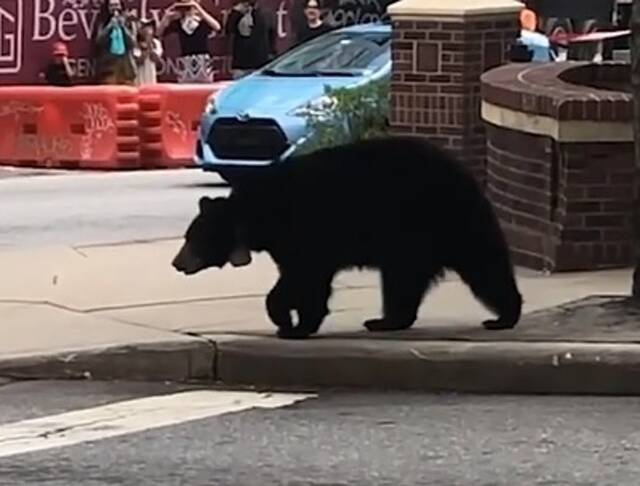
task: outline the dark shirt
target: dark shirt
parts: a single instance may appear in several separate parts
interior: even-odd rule
[[[182,20],[178,19],[171,22],[167,27],[165,31],[165,35],[172,33],[176,33],[178,34],[181,51],[182,56],[205,54],[209,54],[209,42],[208,38],[213,29],[203,20],[201,20],[198,26],[191,35],[187,34],[183,29],[181,24]]]
[[[231,50],[232,62],[232,69],[250,70],[260,68],[276,55],[276,30],[274,20],[259,8],[255,8],[252,12],[253,22],[253,27],[249,36],[242,36],[238,31],[238,24],[244,15],[240,12],[236,10],[232,10],[228,18],[225,28],[226,34],[231,38],[232,46]]]
[[[296,44],[301,44],[332,30],[332,28],[328,25],[323,22],[318,27],[312,28],[306,22],[302,25],[301,25],[297,33]]]
[[[65,68],[64,64],[52,63],[47,66],[45,70],[45,79],[48,84],[54,86],[71,86],[72,82]]]

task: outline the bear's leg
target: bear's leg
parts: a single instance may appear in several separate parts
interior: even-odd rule
[[[298,324],[294,327],[288,326],[285,320],[280,321],[285,325],[279,327],[278,336],[282,338],[295,339],[307,338],[318,331],[322,323],[329,312],[328,303],[332,290],[331,286],[333,278],[333,272],[329,272],[318,269],[301,268],[300,270],[283,272],[281,279],[284,290],[283,294],[287,294],[290,301],[289,310],[296,310],[298,315]],[[280,302],[284,302],[284,296]]]
[[[372,319],[365,321],[364,326],[370,331],[375,332],[401,330],[410,328],[415,322],[420,305],[424,296],[437,274],[436,270],[420,270],[416,265],[408,263],[402,266],[387,265],[381,269],[383,302],[383,317],[379,319]]]
[[[521,317],[522,301],[512,270],[506,268],[500,269],[500,265],[492,266],[488,265],[483,268],[472,268],[468,270],[457,270],[463,280],[470,288],[474,295],[493,313],[497,314],[498,318],[484,321],[483,326],[489,330],[497,330],[510,329],[516,326]]]
[[[266,301],[266,307],[269,318],[279,329],[289,329],[293,328],[293,323],[291,315],[293,309],[292,294],[287,290],[284,279],[281,276],[267,296]]]

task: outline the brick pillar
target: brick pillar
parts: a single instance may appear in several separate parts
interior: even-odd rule
[[[519,13],[524,5],[514,0],[402,0],[388,8],[393,22],[394,36],[392,47],[393,67],[391,91],[391,125],[393,133],[426,136],[459,157],[473,170],[480,182],[484,184],[486,151],[485,128],[480,115],[481,97],[480,77],[483,72],[506,62],[507,48],[519,35]]]

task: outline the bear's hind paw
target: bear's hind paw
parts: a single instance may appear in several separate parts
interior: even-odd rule
[[[364,322],[364,326],[368,331],[373,332],[379,332],[396,331],[408,329],[412,324],[407,325],[403,323],[399,324],[394,321],[391,321],[384,318],[377,319],[370,319]]]
[[[302,328],[298,327],[285,327],[279,328],[276,334],[279,338],[284,339],[307,339],[314,333]]]
[[[488,330],[504,330],[513,329],[518,322],[513,322],[500,319],[496,320],[487,320],[483,322],[483,327]]]

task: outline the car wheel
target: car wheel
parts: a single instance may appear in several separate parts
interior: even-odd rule
[[[242,179],[253,172],[255,170],[237,169],[230,169],[228,170],[219,170],[218,173],[224,181],[228,183],[231,186],[237,185]]]
[[[233,185],[234,180],[236,179],[232,173],[225,171],[218,171],[218,173],[222,179],[226,182],[231,185]]]

